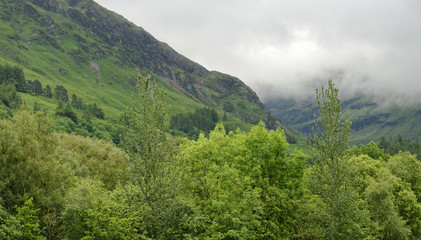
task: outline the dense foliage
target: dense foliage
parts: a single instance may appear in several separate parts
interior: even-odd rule
[[[416,154],[418,160],[421,160],[421,145],[418,139],[405,139],[401,136],[400,135],[397,137],[388,139],[384,137],[381,138],[379,145],[380,148],[384,149],[385,152],[389,154],[396,154],[400,152],[398,151],[407,151],[413,154]]]
[[[52,119],[42,111],[31,111],[21,106],[11,118],[0,120],[0,239],[421,239],[421,162],[411,152],[386,153],[374,143],[348,148],[349,123],[340,121],[340,101],[332,82],[317,95],[320,103],[321,114],[316,126],[314,143],[317,150],[314,154],[312,164],[307,164],[310,157],[300,152],[288,153],[289,145],[282,130],[267,130],[262,122],[247,131],[227,132],[222,124],[217,124],[207,137],[201,133],[196,141],[170,136],[168,129],[170,122],[164,101],[166,95],[151,78],[139,77],[138,89],[133,95],[133,104],[123,117],[119,147],[109,141],[56,131]],[[79,126],[88,120],[81,117]],[[72,108],[69,102],[66,108]]]
[[[0,84],[5,83],[14,84],[16,88],[17,91],[22,92],[26,92],[27,88],[24,75],[23,70],[21,67],[17,66],[4,65],[0,65]]]
[[[195,112],[187,114],[178,114],[171,117],[170,124],[170,128],[176,131],[179,131],[186,134],[189,138],[193,139],[197,139],[197,138],[201,131],[208,135],[210,131],[214,129],[219,120],[216,110],[208,108],[203,108],[199,109],[196,109]]]

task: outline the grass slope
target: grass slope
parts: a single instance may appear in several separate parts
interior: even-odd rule
[[[256,96],[250,96],[251,90],[244,85],[238,86],[239,80],[230,76],[215,72],[206,72],[207,70],[176,53],[168,46],[153,39],[147,34],[136,36],[125,36],[125,40],[132,37],[145,38],[152,44],[158,44],[157,50],[145,49],[143,53],[133,49],[134,56],[127,57],[127,47],[119,41],[110,42],[104,40],[107,34],[114,38],[115,32],[93,32],[92,22],[111,22],[110,25],[126,26],[139,32],[144,30],[133,25],[117,14],[107,11],[91,1],[51,1],[43,3],[42,1],[5,0],[0,2],[0,50],[0,64],[17,64],[23,67],[27,81],[39,80],[44,88],[48,83],[54,91],[55,86],[62,85],[67,89],[69,97],[74,93],[86,103],[95,103],[104,110],[107,119],[118,116],[130,103],[131,92],[134,88],[136,79],[139,72],[156,76],[159,82],[168,92],[167,102],[172,114],[192,112],[194,109],[206,106],[214,107],[221,119],[224,113],[223,105],[228,101],[233,103],[235,110],[229,113],[226,123],[232,128],[240,127],[246,129],[258,121],[266,118],[267,112]],[[57,101],[41,97],[35,97],[28,94],[21,94],[24,101],[31,108],[36,100],[40,104],[52,114],[57,106]],[[169,67],[173,78],[180,89],[175,88],[169,81],[165,81],[165,74],[158,69],[161,63],[164,69]],[[185,90],[192,84],[201,92]],[[183,67],[192,67],[192,72],[186,71]],[[96,10],[96,16],[87,12]],[[194,77],[200,78],[200,84],[198,84]],[[148,63],[156,60],[155,66]],[[55,5],[61,6],[54,10]],[[134,58],[141,59],[135,62]]]

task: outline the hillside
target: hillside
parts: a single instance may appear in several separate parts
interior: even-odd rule
[[[248,128],[262,120],[271,128],[282,127],[290,134],[295,134],[267,112],[254,91],[237,78],[215,71],[211,71],[179,54],[166,44],[159,41],[140,27],[136,26],[122,17],[102,7],[91,0],[6,0],[0,2],[0,30],[3,36],[0,40],[0,64],[17,64],[23,68],[27,80],[33,81],[37,80],[44,86],[49,85],[53,88],[59,85],[64,86],[70,95],[74,94],[88,103],[94,103],[104,109],[106,118],[119,115],[130,103],[130,90],[133,90],[138,74],[150,74],[156,77],[158,81],[168,92],[167,102],[171,109],[172,114],[193,112],[196,108],[209,107],[216,109],[221,119],[225,113],[226,118],[224,122],[230,130],[237,127]],[[57,107],[57,101],[27,94],[22,94],[23,101],[31,107],[36,101],[50,113]]]
[[[370,97],[361,96],[342,100],[342,109],[346,116],[347,113],[352,123],[351,141],[353,145],[372,141],[379,142],[381,137],[392,138],[400,135],[404,138],[408,138],[412,139],[421,137],[421,105],[384,105],[381,100]],[[319,111],[315,100],[304,100],[300,101],[292,99],[278,99],[265,102],[266,106],[272,114],[291,126],[309,136],[312,136],[312,128],[314,125],[314,115]]]

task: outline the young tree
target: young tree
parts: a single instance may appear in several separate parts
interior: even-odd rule
[[[362,238],[365,234],[364,229],[368,230],[363,224],[368,221],[368,217],[361,204],[361,202],[349,182],[349,174],[347,170],[347,160],[344,156],[349,144],[349,136],[351,128],[351,123],[347,120],[341,121],[341,103],[338,97],[338,89],[335,88],[332,80],[329,80],[327,90],[323,86],[321,91],[316,90],[316,99],[319,106],[319,119],[315,118],[315,130],[313,129],[316,146],[320,156],[318,162],[309,172],[309,187],[315,194],[319,195],[326,204],[329,214],[327,236],[331,239],[340,239],[346,236],[356,239]]]
[[[132,104],[126,117],[127,122],[122,140],[129,155],[131,169],[133,182],[140,187],[143,201],[147,205],[150,212],[144,215],[145,220],[148,224],[147,228],[150,237],[155,238],[159,238],[169,231],[164,230],[172,227],[168,223],[172,214],[171,206],[175,204],[174,198],[174,178],[171,177],[172,157],[174,150],[172,146],[170,137],[167,132],[168,128],[168,116],[164,100],[166,95],[163,89],[159,87],[155,80],[151,80],[150,77],[143,77],[139,75],[139,80],[137,83],[137,91],[132,96]]]

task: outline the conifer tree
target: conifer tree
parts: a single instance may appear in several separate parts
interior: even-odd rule
[[[44,92],[44,96],[47,98],[52,98],[53,94],[52,93],[51,87],[47,84],[43,91]]]
[[[39,96],[42,95],[42,85],[39,80],[34,80],[33,84],[34,90],[34,94],[35,96]]]

